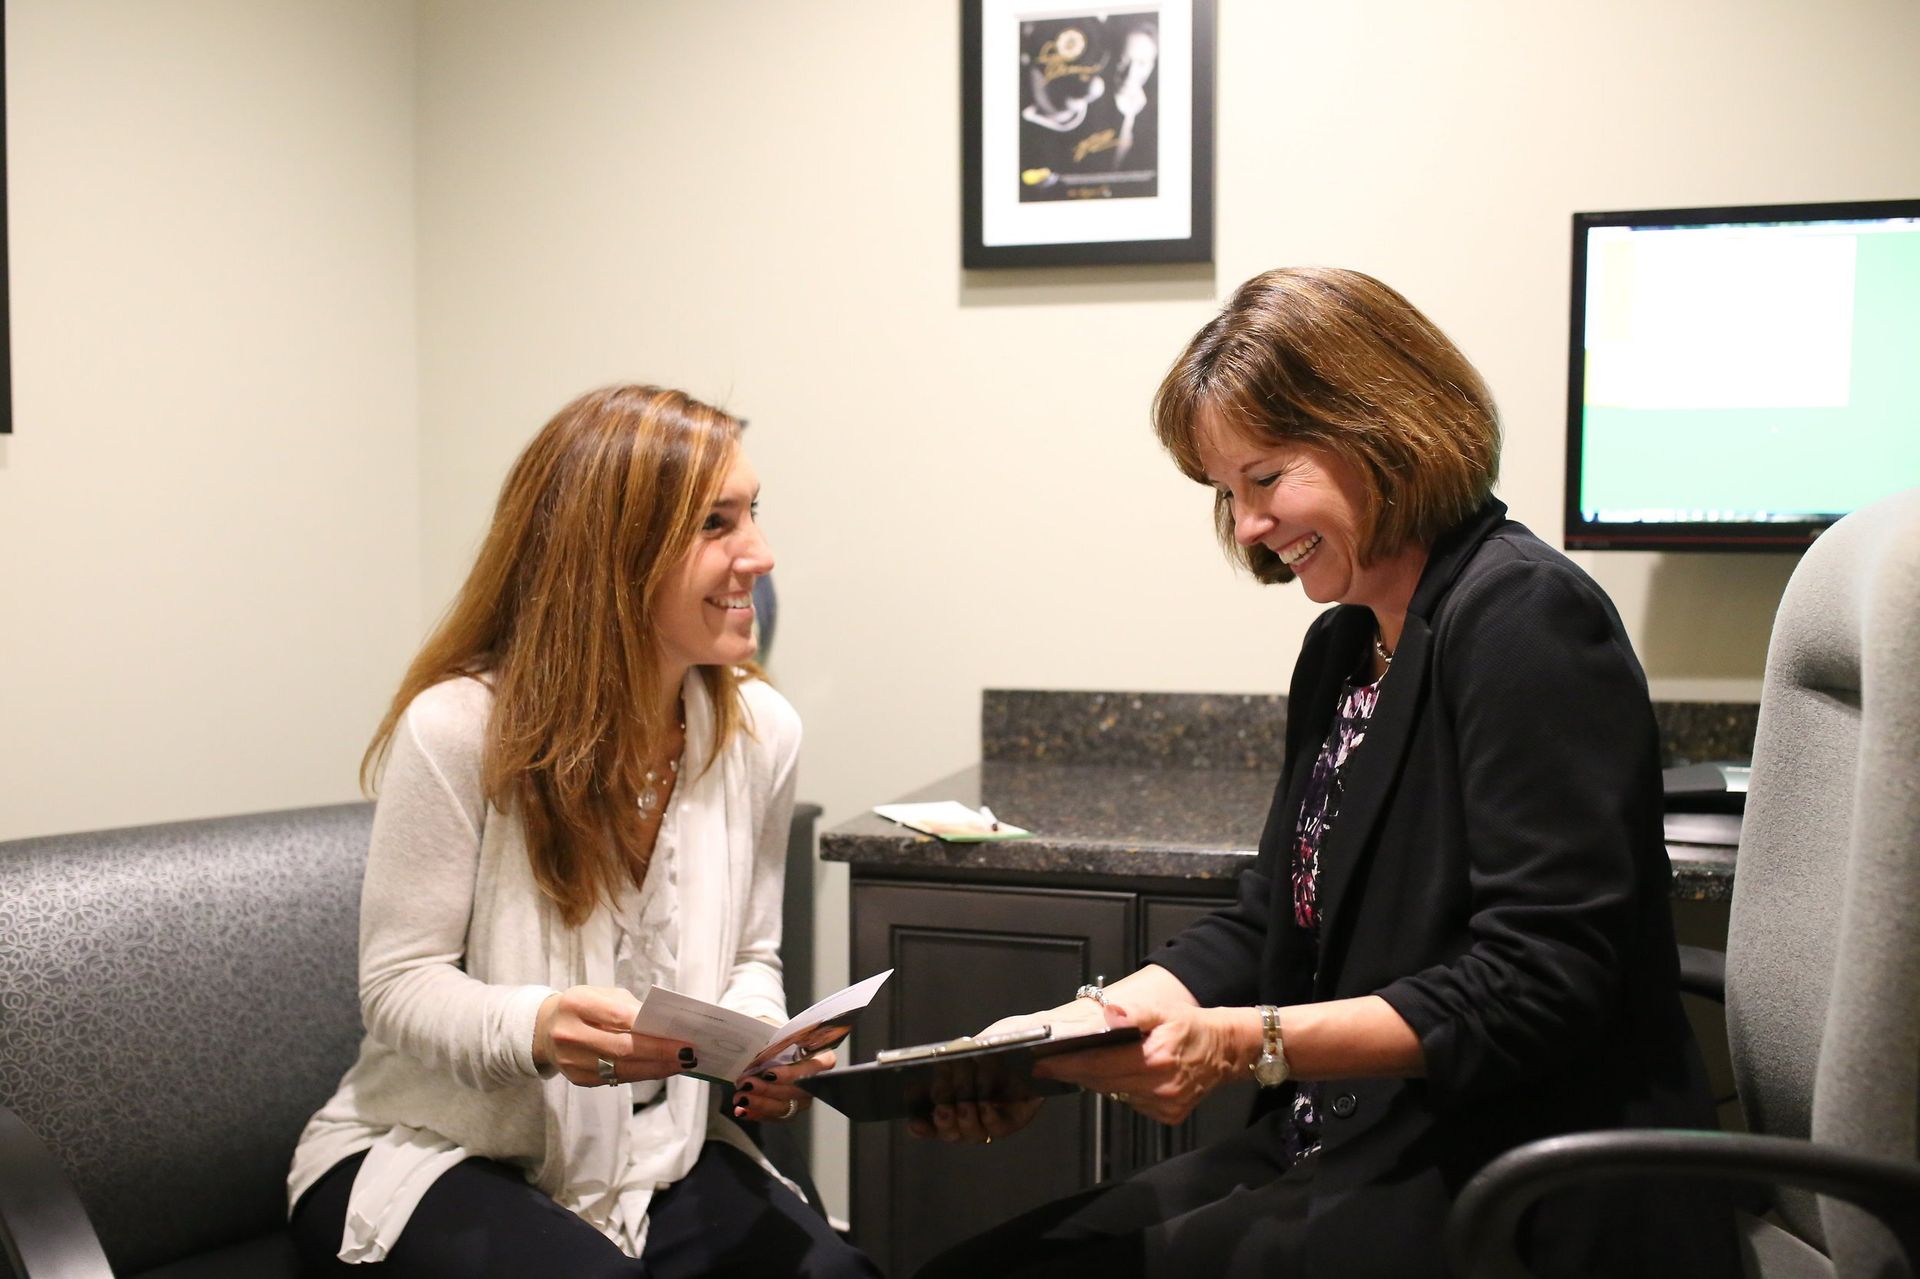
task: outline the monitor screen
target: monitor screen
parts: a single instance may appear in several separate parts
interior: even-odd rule
[[[1804,546],[1844,513],[1900,490],[1920,486],[1920,200],[1863,203],[1575,214],[1574,223],[1565,544],[1574,549],[1784,549]]]

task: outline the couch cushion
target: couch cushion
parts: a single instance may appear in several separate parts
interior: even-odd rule
[[[361,1032],[356,990],[358,898],[371,822],[371,804],[352,805],[0,843],[0,1102],[14,1109],[68,1169],[117,1272],[131,1274],[242,1240],[257,1240],[284,1226],[286,1172],[294,1142],[310,1113],[331,1093],[356,1051]]]

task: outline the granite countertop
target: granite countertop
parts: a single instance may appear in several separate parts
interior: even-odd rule
[[[1278,773],[1285,722],[1285,698],[1247,695],[1078,693],[988,690],[983,701],[983,762],[890,801],[956,800],[974,807],[986,803],[1001,820],[1036,832],[1029,840],[950,844],[864,812],[822,835],[821,858],[882,872],[935,873],[954,879],[1085,877],[1197,881],[1229,881],[1253,858]],[[1738,818],[1674,814],[1667,831],[1676,899],[1724,900],[1731,886]],[[1739,758],[1750,751],[1752,708],[1695,703],[1658,704],[1667,764],[1710,758]]]

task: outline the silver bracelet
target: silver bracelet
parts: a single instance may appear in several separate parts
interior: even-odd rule
[[[1096,975],[1092,983],[1084,984],[1078,988],[1075,994],[1075,999],[1087,998],[1093,1000],[1104,1009],[1112,1006],[1103,986],[1104,980],[1104,975]]]

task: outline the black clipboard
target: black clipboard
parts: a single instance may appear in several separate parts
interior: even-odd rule
[[[1138,1042],[1143,1037],[1138,1027],[1120,1027],[1089,1034],[1053,1038],[1049,1029],[976,1039],[971,1037],[887,1051],[871,1061],[800,1079],[799,1085],[855,1122],[926,1117],[935,1105],[968,1102],[1010,1103],[1077,1091],[1077,1085],[1032,1077],[1033,1064],[1047,1057]]]

